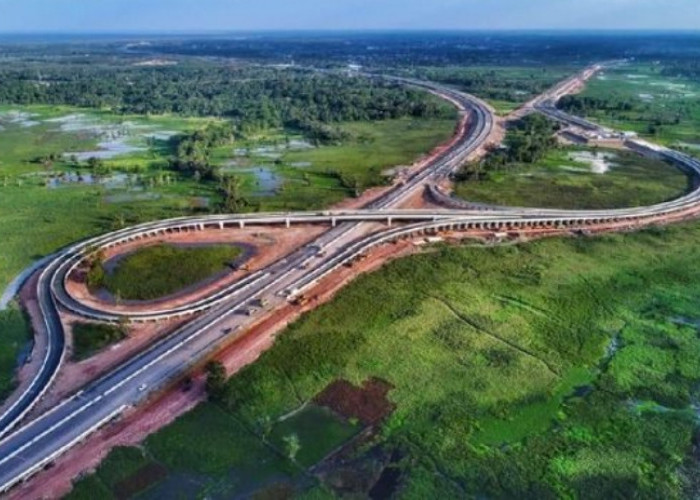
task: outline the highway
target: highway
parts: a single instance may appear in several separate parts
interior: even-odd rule
[[[64,250],[42,271],[37,290],[50,341],[40,372],[30,387],[8,411],[0,417],[0,432],[6,436],[0,444],[0,492],[29,477],[92,431],[130,406],[138,404],[151,392],[213,350],[224,337],[229,339],[255,319],[238,314],[238,321],[242,325],[226,335],[216,327],[252,300],[269,293],[268,303],[278,305],[285,300],[279,292],[294,290],[310,269],[332,259],[346,244],[359,236],[366,227],[362,222],[366,220],[360,213],[319,214],[272,214],[234,217],[231,221],[240,225],[268,222],[289,224],[293,221],[307,223],[323,219],[335,226],[316,241],[238,284],[219,297],[206,301],[207,312],[115,370],[112,374],[90,385],[58,406],[10,434],[11,430],[36,403],[60,368],[64,353],[64,334],[58,318],[58,299],[68,303],[70,299],[64,287],[68,269],[81,258],[86,248],[115,245],[127,238],[148,236],[194,223],[202,230],[205,223],[226,224],[226,217],[196,221],[186,218],[149,224],[91,239]],[[482,102],[472,97],[445,88],[446,98],[457,105],[461,112],[489,119],[477,118],[468,129],[462,130],[455,143],[402,185],[388,193],[373,205],[376,210],[395,205],[416,190],[431,173],[454,167],[482,143],[493,125],[490,112]],[[426,83],[425,88],[440,93],[440,87]],[[397,213],[397,222],[406,215]],[[186,313],[193,313],[191,305]]]
[[[402,183],[362,210],[184,217],[144,224],[87,240],[64,250],[43,270],[37,286],[41,309],[51,341],[40,372],[29,390],[11,410],[0,417],[0,433],[7,435],[0,443],[0,493],[34,474],[99,427],[145,399],[153,392],[213,352],[225,341],[232,341],[258,319],[240,312],[263,299],[265,309],[271,310],[285,303],[288,296],[301,293],[345,263],[376,246],[405,237],[448,230],[481,229],[504,230],[539,227],[584,228],[611,223],[641,224],[693,209],[700,203],[700,192],[696,190],[676,200],[651,206],[616,210],[579,211],[506,208],[495,210],[400,210],[395,207],[418,190],[435,183],[463,164],[466,158],[485,143],[495,125],[491,109],[476,98],[432,83],[400,80],[402,84],[422,87],[447,99],[470,117],[470,126],[460,132],[455,143]],[[14,430],[15,426],[36,403],[60,368],[65,344],[63,331],[58,316],[58,305],[84,317],[116,322],[122,314],[87,306],[70,294],[65,285],[68,274],[80,264],[88,249],[114,246],[171,232],[211,230],[254,225],[276,225],[288,227],[297,224],[325,224],[331,228],[313,242],[221,291],[182,307],[128,314],[132,321],[148,321],[201,313],[196,318],[100,379],[91,383],[50,411]],[[679,153],[654,146],[647,153],[663,157],[700,177],[700,162]],[[561,121],[576,119],[557,111],[554,117],[551,106],[558,87],[535,106],[537,110]],[[385,229],[376,231],[376,222],[385,222]]]

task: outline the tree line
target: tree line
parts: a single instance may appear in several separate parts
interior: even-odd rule
[[[549,150],[557,146],[557,142],[554,135],[560,126],[556,123],[539,114],[533,114],[525,117],[513,124],[509,130],[502,147],[493,148],[482,160],[469,163],[462,167],[455,176],[457,181],[480,180],[487,178],[491,172],[504,170],[513,165],[525,163],[534,163],[543,159]]]
[[[18,64],[0,68],[0,104],[63,104],[95,108],[107,108],[119,113],[154,114],[169,113],[190,116],[212,116],[232,119],[245,131],[288,126],[307,131],[323,140],[334,140],[334,130],[323,125],[344,121],[379,120],[411,116],[417,118],[447,116],[452,111],[437,99],[419,90],[405,88],[392,83],[341,74],[313,73],[306,71],[249,67],[235,68],[222,64],[197,64],[184,63],[174,66],[150,68],[139,67],[87,66],[78,64],[35,66]]]

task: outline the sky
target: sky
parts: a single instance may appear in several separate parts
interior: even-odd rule
[[[0,32],[10,33],[25,32],[99,33],[140,32],[188,32],[280,30],[393,30],[448,29],[452,30],[489,29],[613,29],[700,30],[700,0],[0,0]]]

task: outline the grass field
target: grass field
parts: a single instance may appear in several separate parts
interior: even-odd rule
[[[648,205],[668,200],[683,194],[688,188],[687,174],[663,162],[648,159],[632,153],[572,148],[550,150],[544,159],[531,165],[518,163],[510,164],[502,171],[492,172],[484,179],[459,182],[455,187],[455,195],[469,201],[511,206],[581,209],[619,208]],[[593,171],[596,167],[610,169],[602,173]],[[591,165],[591,155],[596,155],[595,165]]]
[[[216,164],[228,173],[239,175],[244,180],[242,192],[250,204],[249,209],[266,210],[293,210],[316,209],[336,203],[369,187],[387,183],[391,178],[384,173],[389,168],[402,165],[409,165],[439,144],[449,139],[454,132],[455,120],[424,120],[398,119],[372,123],[345,123],[338,125],[352,138],[342,144],[317,147],[287,147],[287,141],[296,141],[301,145],[304,138],[280,134],[271,134],[235,145],[233,150],[245,150],[240,156],[232,155],[231,147],[221,148],[216,153]]]
[[[0,329],[1,343],[3,347],[0,351],[0,401],[9,394],[8,393],[15,387],[14,373],[18,363],[18,355],[22,349],[26,347],[31,337],[29,322],[20,309],[16,304],[12,304],[6,311],[0,311]]]
[[[676,147],[685,147],[690,153],[698,154],[700,146],[700,104],[697,97],[700,93],[700,83],[691,79],[661,75],[662,66],[631,65],[608,70],[588,84],[586,90],[580,95],[631,103],[633,107],[628,111],[617,111],[599,110],[590,112],[589,117],[597,122],[617,129],[634,131],[651,140]],[[655,133],[650,132],[650,126],[655,126]]]
[[[105,274],[104,287],[115,297],[127,300],[152,300],[168,296],[220,274],[230,267],[243,251],[240,247],[225,245],[216,245],[196,247],[183,247],[162,244],[146,247],[126,256],[116,264],[115,268]]]
[[[77,361],[83,360],[88,358],[97,352],[112,344],[120,341],[126,338],[126,334],[121,327],[113,325],[89,323],[78,323],[73,326],[72,332],[73,344],[73,359]]]
[[[245,471],[257,465],[277,469],[278,480],[289,483],[292,464],[279,455],[274,462],[262,461],[253,444],[267,443],[265,428],[318,394],[329,383],[341,377],[356,384],[375,376],[394,385],[389,395],[396,408],[372,443],[355,449],[352,470],[344,484],[356,484],[353,495],[367,496],[367,478],[379,448],[400,454],[398,496],[406,498],[465,497],[610,498],[614,497],[677,498],[688,496],[686,477],[697,477],[700,464],[689,456],[698,421],[690,406],[697,401],[700,359],[697,302],[700,298],[700,223],[690,223],[670,228],[591,238],[545,240],[517,246],[485,248],[471,245],[437,248],[435,252],[398,261],[345,287],[332,302],[308,314],[281,335],[276,345],[255,363],[229,381],[222,405],[207,403],[151,437],[144,443],[147,451],[181,475],[187,473],[207,486],[191,493],[222,497],[254,487],[234,482],[231,470]],[[337,484],[295,478],[296,488],[330,496]],[[269,488],[268,476],[256,482],[259,488]],[[254,450],[241,457],[239,450]],[[99,470],[98,475],[118,473]]]

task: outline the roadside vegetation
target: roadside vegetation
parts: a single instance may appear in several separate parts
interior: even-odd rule
[[[108,346],[116,343],[124,339],[128,336],[128,326],[125,324],[119,325],[115,325],[92,323],[75,323],[72,328],[72,338],[73,342],[72,355],[74,361],[81,361],[88,358]]]
[[[4,347],[0,349],[0,402],[15,388],[15,374],[16,370],[26,357],[30,346],[31,336],[29,320],[16,303],[12,303],[6,310],[0,312],[0,327],[1,345]]]
[[[505,115],[577,71],[576,66],[490,66],[474,66],[468,67],[448,66],[446,67],[424,67],[406,70],[407,74],[418,78],[430,80],[450,85],[486,100],[500,114]]]
[[[171,295],[215,277],[230,269],[243,252],[241,247],[226,245],[213,245],[188,247],[164,244],[159,244],[139,249],[119,260],[113,269],[104,271],[102,283],[92,283],[95,289],[103,287],[117,300],[153,300]]]
[[[557,128],[552,122],[538,115],[531,115],[516,123],[507,133],[504,146],[493,150],[482,160],[465,165],[455,176],[455,196],[473,202],[509,206],[578,209],[599,209],[641,206],[662,202],[682,195],[689,187],[690,180],[686,174],[668,163],[647,158],[631,152],[579,146],[559,146],[553,134]]]
[[[267,493],[273,485],[324,495],[356,494],[365,497],[373,487],[385,488],[401,497],[518,496],[593,498],[624,496],[686,498],[700,467],[691,452],[696,433],[700,351],[696,305],[700,295],[700,271],[696,271],[700,224],[688,224],[630,234],[539,241],[510,247],[442,246],[433,252],[398,261],[345,287],[332,302],[308,314],[289,328],[260,360],[229,380],[214,402],[207,403],[145,440],[141,454],[168,472],[144,486],[141,498],[156,498],[174,490],[223,496],[228,492]],[[391,409],[378,423],[377,432],[346,450],[343,460],[318,464],[311,476],[301,473],[314,461],[298,459],[308,447],[336,448],[343,433],[325,434],[325,423],[306,439],[302,425],[287,416],[326,404],[320,394],[342,378],[358,388],[371,379],[386,381]],[[76,491],[120,472],[120,467],[107,462],[93,475],[78,483]],[[380,396],[376,395],[353,400],[357,413]],[[337,421],[357,426],[359,421],[340,416],[342,405],[334,407]],[[288,442],[297,436],[297,460],[290,460]]]

